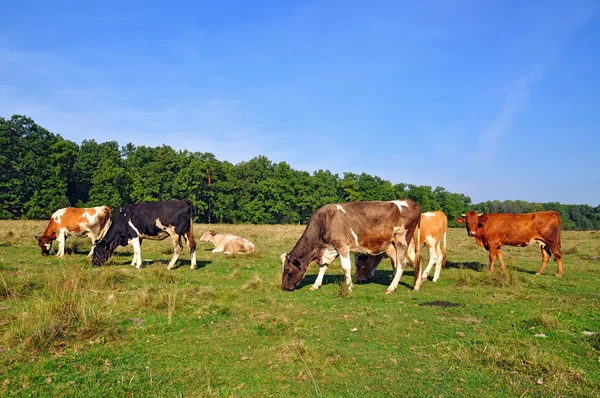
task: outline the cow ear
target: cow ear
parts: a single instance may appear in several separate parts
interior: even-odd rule
[[[456,218],[455,222],[456,221],[459,224],[464,224],[465,220],[466,221],[465,217],[459,217],[461,218]]]
[[[35,238],[39,243],[41,239],[36,235],[34,235]]]
[[[57,238],[56,233],[57,232],[52,232],[50,236],[51,239],[55,239]]]

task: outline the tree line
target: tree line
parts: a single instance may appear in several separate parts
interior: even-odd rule
[[[324,204],[360,200],[391,200],[408,197],[419,203],[423,211],[442,210],[447,214],[450,226],[456,226],[454,219],[467,211],[518,213],[552,209],[561,212],[564,229],[600,229],[600,206],[594,208],[588,205],[565,205],[558,203],[532,203],[521,201],[490,201],[474,205],[465,194],[449,192],[443,188],[391,182],[368,174],[343,173],[342,177],[327,170],[319,170],[312,173],[291,168],[286,162],[274,163],[262,155],[236,165],[216,159],[212,153],[177,151],[166,145],[156,147],[138,146],[129,143],[121,147],[114,141],[99,143],[94,140],[85,140],[80,144],[64,139],[58,134],[51,133],[26,116],[15,115],[8,119],[0,118],[0,219],[48,219],[56,209],[64,207],[89,207],[103,205],[118,208],[127,203],[189,198],[195,207],[195,221],[204,223],[305,224],[315,210]]]

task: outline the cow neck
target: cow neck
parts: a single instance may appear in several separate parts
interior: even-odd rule
[[[49,239],[51,236],[53,231],[58,237],[59,233],[59,229],[55,227],[57,226],[57,225],[53,218],[52,218],[42,236]]]
[[[300,262],[302,271],[305,271],[310,263],[312,261],[316,259],[317,249],[318,242],[316,242],[316,236],[318,236],[318,231],[309,224],[304,232],[292,250],[289,254],[290,257],[298,259]]]

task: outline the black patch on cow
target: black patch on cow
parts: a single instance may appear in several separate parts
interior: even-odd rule
[[[419,306],[429,306],[448,307],[457,307],[462,305],[460,304],[454,303],[446,301],[431,301],[433,302],[428,302],[420,303]]]

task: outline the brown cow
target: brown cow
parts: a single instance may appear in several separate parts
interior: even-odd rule
[[[234,235],[217,233],[213,230],[207,230],[200,239],[202,242],[211,242],[216,247],[211,251],[214,253],[222,253],[226,254],[241,253],[250,253],[255,251],[255,245],[248,240]]]
[[[328,265],[340,256],[346,284],[352,289],[350,252],[355,252],[375,255],[385,252],[390,246],[395,248],[393,257],[394,277],[386,292],[391,294],[396,288],[405,267],[406,252],[414,233],[417,239],[419,238],[420,206],[409,199],[392,201],[368,201],[326,205],[317,210],[311,217],[305,230],[291,252],[282,254],[282,286],[284,290],[293,290],[301,281],[310,263],[315,260],[320,266],[319,275],[310,290],[316,290],[321,286],[324,274]],[[418,260],[415,264],[415,277],[414,290],[419,290],[421,283]],[[421,247],[419,240],[416,245],[418,253]]]
[[[102,239],[110,226],[111,221],[111,211],[109,207],[105,206],[100,207],[86,208],[65,208],[57,210],[52,216],[44,233],[41,237],[35,236],[44,256],[49,255],[53,240],[58,240],[59,248],[57,254],[60,257],[64,256],[65,248],[65,242],[68,236],[72,236],[83,237],[89,234],[93,245],[88,257],[91,257],[94,250],[94,242],[98,239]]]
[[[545,211],[522,214],[499,214],[495,213],[485,214],[478,214],[472,211],[455,220],[458,224],[466,224],[468,235],[474,237],[477,244],[489,251],[489,270],[493,271],[495,258],[498,257],[502,270],[506,271],[501,248],[505,245],[524,247],[531,243],[535,242],[540,245],[542,256],[542,263],[536,275],[542,274],[547,264],[551,254],[554,254],[558,269],[557,276],[562,276],[563,268],[560,237],[561,233],[561,223],[560,214],[555,211]]]
[[[420,220],[420,241],[422,245],[427,245],[430,253],[429,262],[421,277],[425,281],[431,269],[435,263],[436,268],[433,280],[435,283],[439,278],[441,270],[445,266],[447,247],[446,243],[447,221],[446,215],[440,211],[422,213]],[[357,282],[362,283],[370,281],[374,276],[377,266],[385,255],[372,256],[360,254],[356,254],[355,259],[357,274]],[[415,246],[413,239],[409,246],[407,254],[410,261],[414,263],[415,259]],[[388,257],[394,257],[392,245],[385,254]]]

